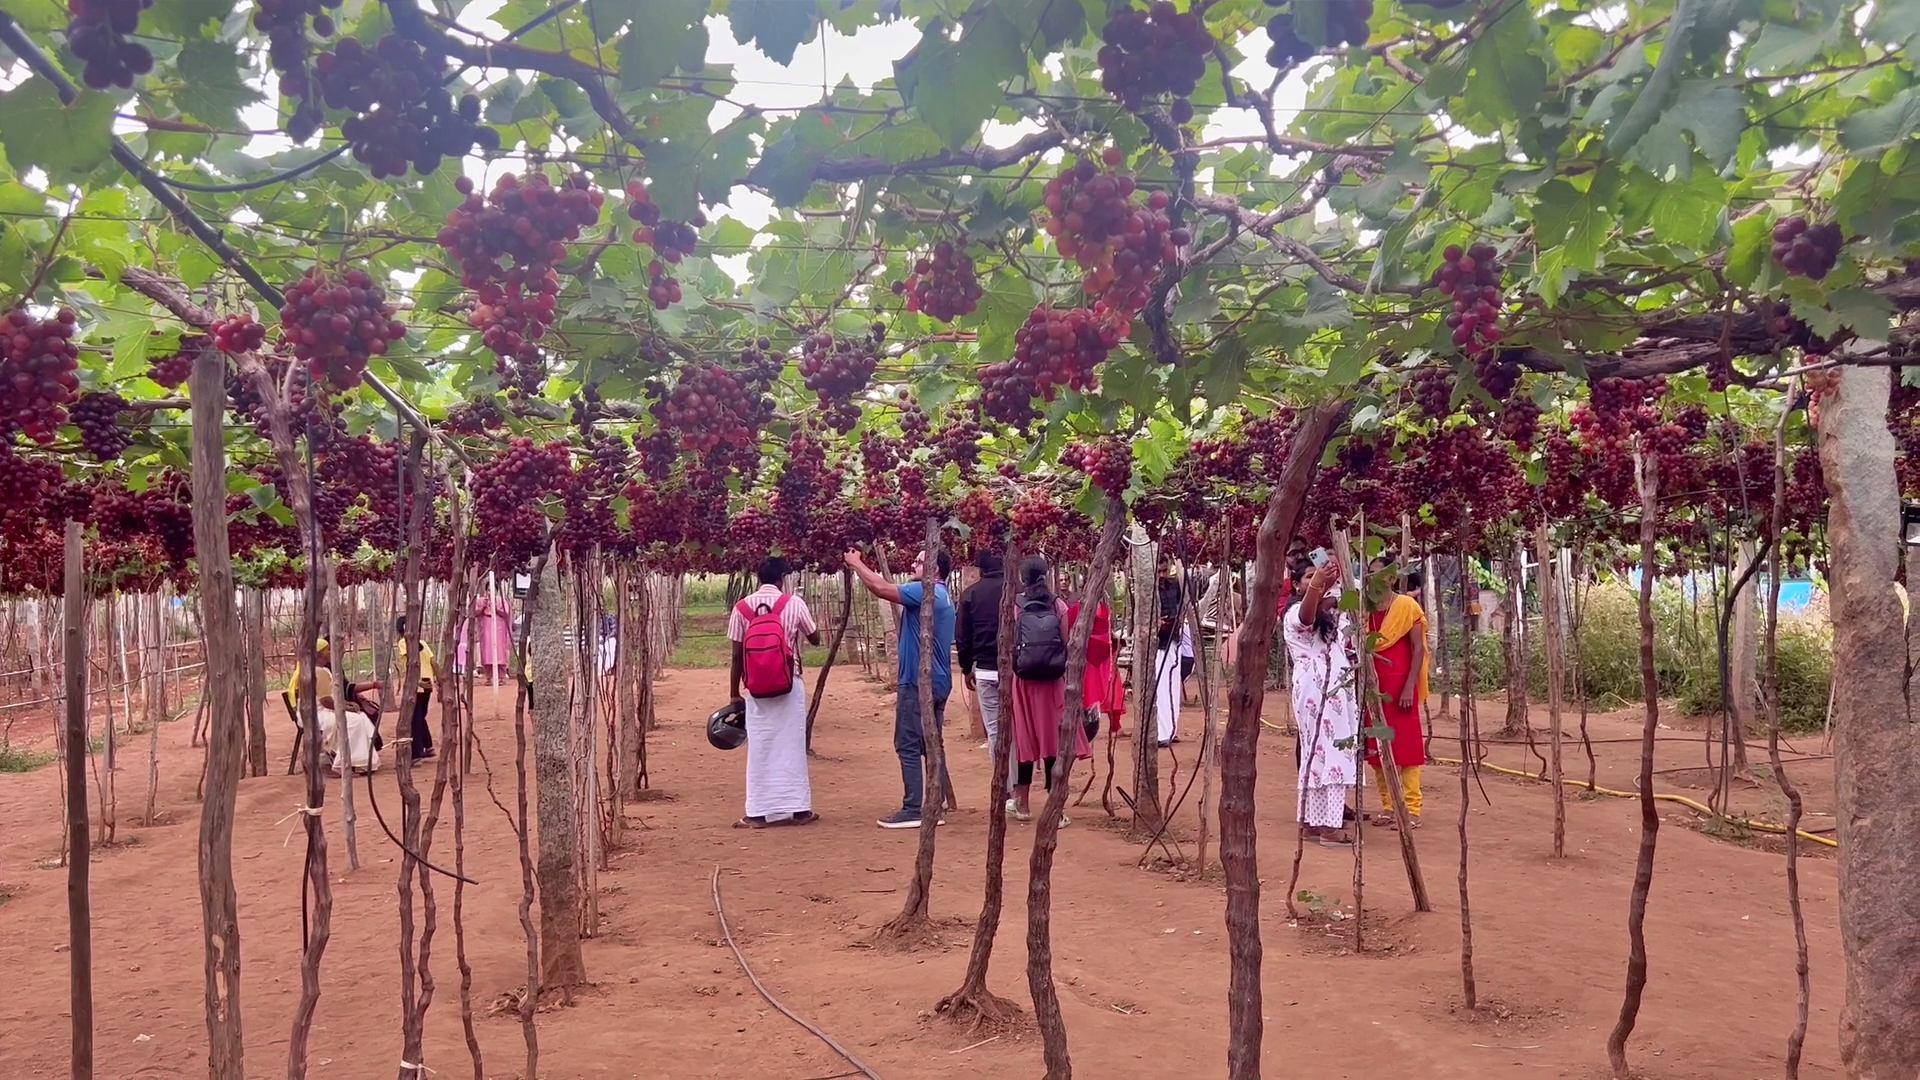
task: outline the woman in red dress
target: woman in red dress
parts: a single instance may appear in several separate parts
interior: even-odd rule
[[[1423,584],[1417,570],[1403,576],[1400,592],[1391,594],[1391,603],[1369,615],[1369,629],[1375,634],[1374,667],[1381,708],[1391,734],[1391,750],[1400,778],[1411,826],[1418,827],[1423,806],[1421,772],[1426,760],[1421,714],[1428,687],[1429,669],[1424,612],[1416,598]],[[1377,741],[1368,739],[1368,759],[1374,774],[1383,811],[1374,818],[1377,824],[1395,825],[1394,808]]]

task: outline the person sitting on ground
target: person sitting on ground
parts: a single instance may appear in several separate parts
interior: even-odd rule
[[[926,781],[921,772],[925,749],[918,691],[922,610],[931,606],[933,649],[931,660],[934,731],[936,738],[943,727],[945,706],[952,689],[951,668],[957,615],[946,584],[952,572],[951,556],[944,548],[936,554],[937,577],[931,604],[924,597],[925,552],[916,555],[909,580],[895,584],[867,566],[859,551],[847,550],[844,561],[873,596],[903,608],[899,631],[894,747],[901,766],[904,794],[901,809],[876,823],[884,829],[912,829],[920,827]],[[954,795],[944,756],[939,781],[945,801]],[[944,815],[937,806],[938,821],[944,822]]]
[[[821,634],[804,599],[785,590],[790,570],[785,559],[771,555],[758,568],[759,589],[738,602],[731,610],[727,633],[731,642],[730,695],[732,702],[743,705],[747,738],[745,814],[734,826],[739,828],[808,823],[818,819],[812,808],[806,745],[807,702],[798,640],[803,636],[813,645],[821,644]]]
[[[348,683],[343,707],[335,701],[329,642],[322,637],[315,644],[316,673],[312,683],[316,702],[321,751],[335,772],[343,771],[349,759],[356,770],[367,772],[377,770],[384,742],[378,730],[379,700],[371,695],[381,687],[378,681]],[[287,686],[287,694],[297,713],[303,679],[302,667],[297,663]],[[337,742],[338,717],[344,715],[349,755],[342,761]]]
[[[423,638],[418,642],[419,656],[419,677],[410,712],[409,736],[412,761],[419,761],[435,756],[431,727],[428,720],[429,707],[436,675],[434,654]],[[394,671],[403,677],[407,660],[407,632],[405,615],[395,620],[396,641],[395,646]]]

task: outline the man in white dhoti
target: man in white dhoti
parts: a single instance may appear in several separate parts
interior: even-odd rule
[[[1356,743],[1359,713],[1351,659],[1346,650],[1345,616],[1338,612],[1340,565],[1330,557],[1321,567],[1300,573],[1301,600],[1286,610],[1282,618],[1283,634],[1292,666],[1292,704],[1300,733],[1297,816],[1307,837],[1327,846],[1350,846],[1354,840],[1345,826],[1348,792],[1354,788],[1357,774]]]
[[[822,637],[804,600],[784,590],[790,568],[783,558],[769,557],[758,569],[759,589],[736,604],[729,617],[728,634],[731,641],[730,689],[733,700],[744,704],[747,751],[745,814],[734,826],[744,828],[809,823],[817,818],[812,809],[806,747],[806,702],[799,639],[818,645]],[[790,677],[783,681],[767,673],[769,663],[788,665]],[[777,692],[767,692],[770,677]],[[756,679],[763,693],[754,693]],[[777,621],[777,637],[771,634]]]

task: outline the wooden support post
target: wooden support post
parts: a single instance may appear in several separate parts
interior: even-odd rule
[[[88,683],[87,658],[87,583],[84,571],[84,542],[81,523],[68,520],[64,540],[64,648],[66,823],[71,851],[67,866],[70,964],[71,1074],[74,1080],[91,1080],[94,1074],[94,1052],[90,894],[90,851],[86,764]]]

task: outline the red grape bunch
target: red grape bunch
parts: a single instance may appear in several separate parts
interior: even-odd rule
[[[476,293],[468,323],[482,333],[482,344],[496,354],[498,370],[524,392],[536,394],[545,375],[536,344],[554,320],[559,281],[553,267],[568,256],[567,244],[579,237],[582,228],[598,223],[605,196],[581,172],[568,175],[557,188],[542,172],[503,175],[484,199],[464,175],[454,185],[465,198],[436,236],[439,244],[461,267],[462,284]]]
[[[294,142],[304,142],[316,133],[323,119],[319,102],[313,94],[308,65],[309,52],[308,29],[321,38],[331,37],[337,27],[327,9],[337,8],[342,0],[257,0],[252,20],[253,26],[268,36],[270,65],[277,75],[281,92],[298,102],[287,124],[287,133]]]
[[[509,441],[506,452],[495,460],[483,463],[475,469],[473,485],[476,517],[484,530],[489,522],[508,518],[558,491],[572,474],[570,453],[565,443],[556,441],[539,448],[528,438],[515,438]]]
[[[1435,272],[1434,281],[1440,292],[1453,298],[1453,311],[1446,316],[1446,324],[1452,331],[1452,342],[1475,358],[1487,355],[1502,335],[1498,325],[1500,294],[1499,285],[1500,269],[1494,248],[1484,244],[1477,244],[1464,251],[1457,245],[1449,245],[1443,253],[1444,265]]]
[[[445,423],[450,430],[466,435],[479,435],[502,428],[505,423],[505,418],[495,399],[490,396],[459,403],[449,409]]]
[[[1060,462],[1072,470],[1085,473],[1096,487],[1110,496],[1118,496],[1124,492],[1131,478],[1131,448],[1122,440],[1116,437],[1106,437],[1094,443],[1069,445],[1061,454]]]
[[[68,31],[68,45],[83,65],[83,82],[92,89],[103,90],[111,86],[130,88],[135,77],[152,71],[153,58],[146,46],[128,39],[136,32],[141,12],[152,6],[153,0],[69,0],[70,23]]]
[[[891,286],[896,294],[906,296],[907,311],[923,313],[937,321],[948,322],[974,312],[983,294],[972,258],[965,251],[957,249],[951,241],[941,240],[935,246],[930,256],[919,258],[910,277]]]
[[[1325,24],[1325,44],[1331,46],[1340,45],[1363,46],[1370,36],[1369,23],[1373,13],[1373,0],[1332,0],[1323,4]],[[1317,48],[1301,36],[1293,12],[1279,12],[1268,20],[1267,29],[1270,45],[1267,57],[1269,64],[1281,73],[1316,54]],[[1276,8],[1288,6],[1288,0],[1266,0],[1267,6]]]
[[[979,373],[987,415],[1004,423],[1021,424],[1032,418],[1031,399],[1037,396],[1052,401],[1061,385],[1085,392],[1097,387],[1096,369],[1126,334],[1126,320],[1105,307],[1060,309],[1043,305],[1034,309],[1016,334],[1013,359],[985,366]]]
[[[1192,241],[1189,229],[1173,225],[1166,211],[1171,201],[1165,192],[1154,191],[1136,203],[1137,185],[1132,175],[1114,170],[1123,158],[1119,150],[1110,146],[1103,154],[1106,172],[1085,159],[1046,183],[1044,201],[1051,217],[1046,226],[1061,256],[1074,259],[1087,272],[1082,285],[1088,297],[1101,297],[1112,308],[1130,316],[1144,309],[1151,297],[1152,284],[1162,266],[1177,260],[1178,248]]]
[[[1769,313],[1769,328],[1785,347],[1800,348],[1810,355],[1825,355],[1854,336],[1850,329],[1844,328],[1836,332],[1834,338],[1824,338],[1814,334],[1808,324],[1793,315],[1790,304],[1786,300],[1773,301]]]
[[[1811,227],[1805,217],[1797,215],[1780,220],[1772,229],[1772,256],[1788,274],[1816,280],[1824,279],[1834,266],[1844,242],[1844,235],[1836,222]]]
[[[688,450],[709,451],[721,445],[757,445],[762,429],[772,416],[773,402],[749,376],[730,370],[721,364],[709,362],[687,366],[671,391],[659,392],[651,409],[662,430],[677,434],[679,445]]]
[[[1174,123],[1185,123],[1192,118],[1191,95],[1204,75],[1215,42],[1198,14],[1180,11],[1168,0],[1156,0],[1147,11],[1131,8],[1115,13],[1106,24],[1098,56],[1104,89],[1130,111],[1138,112],[1147,99],[1166,93],[1175,99],[1172,107]]]
[[[902,444],[909,449],[924,445],[931,430],[931,422],[927,415],[912,398],[902,395],[899,404],[900,413],[899,422]]]
[[[1067,513],[1046,487],[1032,487],[1025,490],[1009,511],[1009,519],[1014,535],[1020,538],[1022,548],[1033,551],[1050,534],[1064,526],[1068,519]]]
[[[682,290],[677,280],[668,273],[660,260],[656,259],[651,261],[648,268],[649,276],[648,298],[657,310],[665,310],[683,299]]]
[[[52,442],[58,426],[66,420],[65,406],[78,388],[77,366],[78,350],[71,340],[78,317],[69,309],[61,308],[53,318],[42,319],[18,308],[0,319],[0,432],[22,431],[41,444]]]
[[[1452,370],[1447,368],[1424,368],[1414,375],[1411,385],[1412,396],[1421,414],[1430,419],[1445,418],[1452,410],[1452,398],[1455,382]]]
[[[828,425],[841,432],[849,431],[858,420],[859,412],[852,399],[867,388],[880,361],[880,345],[885,333],[884,325],[876,322],[871,333],[852,337],[839,337],[823,331],[810,335],[803,344],[798,367],[808,389],[814,391],[827,412]]]
[[[1536,436],[1541,410],[1530,396],[1522,394],[1504,398],[1499,421],[1499,434],[1523,450],[1531,450]]]
[[[963,475],[970,474],[978,465],[980,454],[980,440],[983,433],[979,422],[980,414],[976,408],[955,408],[934,437],[934,461],[936,465],[951,463],[957,466]]]
[[[658,205],[652,201],[647,186],[638,180],[628,182],[625,189],[628,197],[627,212],[629,218],[641,224],[632,235],[634,242],[646,244],[654,248],[659,257],[671,264],[678,264],[682,258],[695,252],[698,239],[697,229],[707,224],[704,213],[696,210],[693,221],[686,223],[663,218]]]
[[[297,358],[306,362],[315,380],[324,379],[339,389],[350,389],[360,385],[369,357],[386,353],[389,342],[405,337],[405,326],[394,318],[394,307],[386,302],[384,290],[362,269],[350,269],[336,279],[318,266],[287,288],[280,314],[283,338]]]
[[[98,462],[118,459],[131,445],[131,436],[119,423],[120,414],[126,409],[126,401],[116,393],[85,393],[69,408],[69,419],[78,428],[83,449]]]
[[[350,142],[354,158],[367,165],[375,179],[404,176],[410,167],[422,174],[434,172],[444,157],[461,158],[477,145],[484,153],[500,149],[500,133],[480,123],[481,103],[477,95],[467,92],[456,102],[443,84],[446,74],[445,57],[427,52],[408,38],[388,34],[370,48],[353,38],[344,38],[333,52],[320,54],[314,61],[314,76],[325,106],[352,113],[341,125],[341,133]]]
[[[234,354],[257,350],[264,344],[267,334],[267,327],[248,314],[238,314],[219,320],[213,325],[212,332],[216,346],[225,353]]]
[[[151,358],[149,362],[149,377],[162,387],[173,389],[183,385],[190,377],[195,358],[201,350],[210,346],[214,341],[205,335],[191,334],[182,338],[176,351],[166,356]],[[264,327],[260,330],[264,337]],[[220,324],[216,323],[216,331]]]

